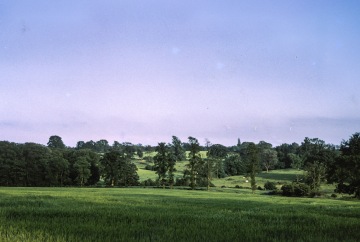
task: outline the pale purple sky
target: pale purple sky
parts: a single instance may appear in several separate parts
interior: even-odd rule
[[[235,145],[237,140],[258,142],[264,140],[273,144],[300,142],[306,137],[317,137],[329,143],[338,144],[360,129],[360,1],[253,1],[169,1],[141,0],[115,1],[85,0],[81,1],[13,0],[0,0],[0,139],[21,143],[29,141],[46,144],[51,135],[60,135],[67,146],[74,146],[79,141],[107,139],[111,144],[114,140],[154,145],[158,142],[170,142],[173,134],[185,142],[189,136],[197,137],[202,144],[207,137],[212,143]]]

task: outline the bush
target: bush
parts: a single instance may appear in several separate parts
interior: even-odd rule
[[[277,188],[275,183],[274,182],[270,182],[268,181],[264,184],[264,188],[267,190],[276,190]]]
[[[189,179],[183,178],[176,178],[175,184],[173,185],[178,186],[189,186],[190,182]]]
[[[259,187],[258,185],[257,190],[263,190],[263,189],[260,185]]]
[[[147,164],[145,167],[146,170],[150,170],[153,171],[154,170],[154,166]]]
[[[287,196],[292,196],[293,192],[293,188],[292,185],[288,185],[286,184],[281,187],[282,193],[282,195]]]
[[[308,185],[300,183],[297,183],[293,184],[293,192],[294,196],[301,197],[309,195],[310,189],[310,187]]]
[[[288,185],[286,184],[281,187],[282,193],[282,195],[287,196],[294,196],[299,197],[308,196],[310,192],[310,188],[308,185],[301,183],[294,183],[290,185]]]
[[[152,180],[152,178],[151,180],[150,178],[146,180],[140,183],[142,184],[139,185],[144,186],[156,186],[157,184],[157,182]]]

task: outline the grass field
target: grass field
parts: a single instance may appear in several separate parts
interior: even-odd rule
[[[350,201],[330,199],[289,198],[285,197],[264,195],[259,192],[252,194],[246,189],[225,189],[218,191],[201,191],[131,188],[0,188],[0,235],[1,241],[156,241],[360,241],[360,201]]]

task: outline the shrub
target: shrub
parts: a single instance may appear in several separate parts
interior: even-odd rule
[[[257,190],[263,190],[263,189],[260,185],[259,187],[258,185]]]
[[[145,167],[146,170],[150,170],[153,171],[154,170],[154,166],[147,164]]]
[[[291,196],[293,193],[293,189],[292,185],[285,184],[285,186],[284,184],[281,188],[282,192],[282,195],[287,196]]]
[[[282,193],[282,195],[287,196],[294,196],[301,197],[309,195],[310,191],[310,187],[308,185],[301,183],[294,183],[290,185],[288,185],[286,184],[281,187]]]
[[[146,181],[141,182],[141,186],[156,186],[157,184],[157,182],[149,178],[150,179],[144,180]]]
[[[300,183],[294,183],[296,184],[292,184],[293,188],[293,195],[299,197],[301,197],[309,195],[310,189],[310,187],[308,185]]]
[[[267,190],[276,190],[277,188],[275,183],[274,182],[270,182],[268,181],[264,184],[264,188]]]
[[[173,185],[178,186],[189,186],[190,182],[189,179],[183,178],[176,178],[175,184]]]

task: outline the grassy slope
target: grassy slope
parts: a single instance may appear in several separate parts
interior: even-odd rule
[[[283,169],[279,170],[270,170],[269,173],[263,172],[258,174],[256,178],[257,185],[263,187],[267,181],[274,182],[276,183],[278,188],[280,189],[283,183],[290,183],[295,180],[296,180],[297,176],[302,176],[304,172],[300,170],[292,169]],[[231,176],[226,178],[218,179],[213,179],[212,182],[216,187],[226,186],[224,187],[234,187],[237,185],[242,187],[246,187],[250,188],[250,183],[246,182],[246,178],[242,176]],[[157,176],[154,171],[150,171],[145,169],[147,163],[143,160],[136,159],[134,161],[138,168],[138,173],[141,181],[148,179],[156,180]],[[175,177],[181,178],[183,176],[183,172],[188,161],[181,161],[176,163],[177,172],[175,173]],[[322,186],[322,190],[327,193],[332,194],[335,188],[335,185],[323,184]],[[145,153],[144,157],[145,156],[154,156],[157,152],[152,152],[150,153]],[[201,156],[206,158],[206,152],[201,150]],[[151,162],[150,165],[154,165]]]
[[[212,191],[208,192],[202,191],[148,189],[138,188],[134,189],[76,188],[1,188],[0,193],[0,241],[161,241],[319,241],[357,241],[360,237],[360,205],[358,201],[343,201],[339,200],[277,197],[249,193],[247,189],[230,192],[226,189],[221,192]]]

